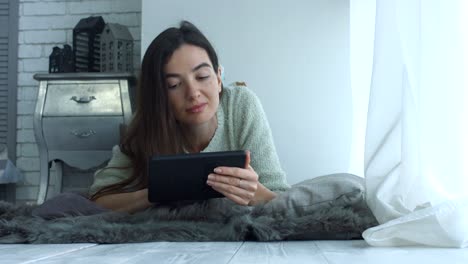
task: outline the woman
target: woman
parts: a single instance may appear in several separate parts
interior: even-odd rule
[[[237,204],[246,205],[254,205],[269,201],[276,196],[275,191],[283,191],[289,188],[279,162],[268,123],[261,105],[256,96],[245,87],[223,87],[217,56],[211,44],[197,28],[188,22],[182,22],[179,28],[169,28],[156,37],[147,49],[143,59],[136,101],[136,110],[121,145],[113,147],[113,156],[106,168],[96,172],[94,182],[90,189],[90,194],[96,203],[106,208],[133,213],[153,206],[147,199],[148,193],[147,187],[148,181],[147,168],[148,157],[156,155],[236,150],[249,150],[247,157],[248,165],[244,168],[219,167],[208,178],[207,184]]]

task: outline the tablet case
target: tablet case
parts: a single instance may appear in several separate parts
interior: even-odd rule
[[[148,198],[150,202],[159,203],[171,202],[185,200],[203,200],[224,197],[222,194],[216,191],[206,184],[208,175],[213,172],[214,168],[221,166],[237,167],[244,168],[246,160],[246,151],[226,151],[224,152],[211,152],[203,153],[157,156],[152,157],[149,161],[149,181]]]

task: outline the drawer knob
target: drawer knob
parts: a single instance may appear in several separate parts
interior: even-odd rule
[[[79,138],[87,138],[97,133],[95,131],[90,129],[91,130],[80,132],[78,132],[75,130],[70,131],[70,133],[74,135]]]
[[[91,102],[91,101],[96,99],[96,97],[94,96],[83,96],[78,98],[77,96],[73,96],[69,99],[72,100],[78,103],[87,103]]]

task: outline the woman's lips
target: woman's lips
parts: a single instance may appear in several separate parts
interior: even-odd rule
[[[201,103],[203,104],[199,104],[194,106],[187,109],[186,111],[190,113],[197,113],[202,112],[207,104],[208,103]]]

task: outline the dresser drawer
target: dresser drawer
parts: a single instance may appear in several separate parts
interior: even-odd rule
[[[122,115],[123,111],[122,108],[120,88],[118,81],[84,82],[77,83],[73,82],[61,82],[57,83],[51,82],[48,85],[45,101],[43,116],[66,116],[107,115]]]
[[[119,143],[120,137],[120,132],[119,127],[124,121],[122,116],[109,117],[44,117],[42,121],[43,127],[43,134],[48,150],[60,150],[64,151],[73,150],[110,150],[115,145]]]

